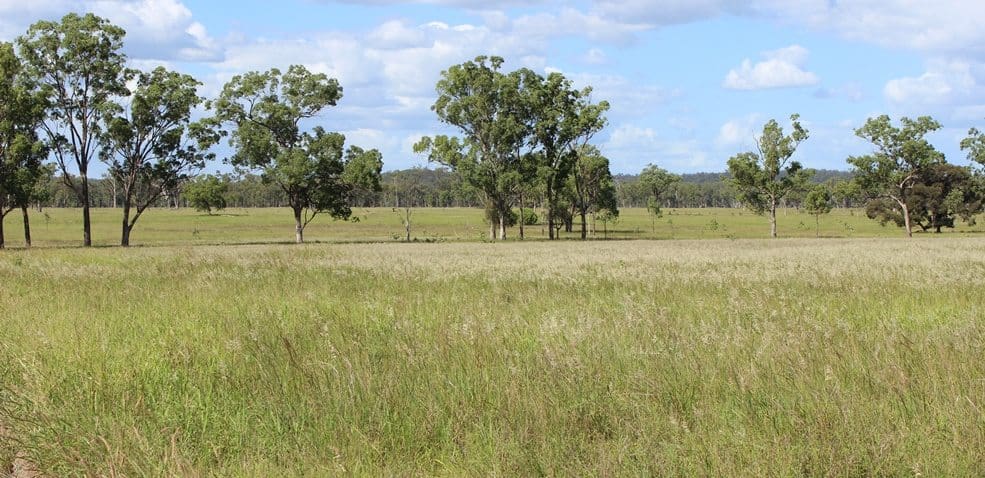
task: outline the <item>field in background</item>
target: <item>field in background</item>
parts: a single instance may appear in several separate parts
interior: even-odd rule
[[[285,209],[229,209],[212,217],[190,209],[173,210],[161,209],[148,210],[139,220],[132,237],[132,245],[237,244],[291,242],[294,238],[292,213]],[[768,219],[741,209],[666,209],[662,218],[654,218],[644,209],[623,209],[617,223],[596,223],[596,238],[625,239],[676,239],[761,238],[769,235]],[[319,217],[306,229],[305,238],[310,242],[383,242],[401,240],[405,235],[401,218],[403,211],[389,208],[355,208],[354,213],[359,222],[334,221],[328,216]],[[480,241],[488,237],[488,226],[484,223],[481,210],[465,208],[431,208],[412,210],[412,238],[422,241]],[[76,246],[82,244],[81,209],[47,209],[42,213],[32,213],[32,229],[35,246]],[[820,219],[822,237],[900,237],[904,232],[893,225],[882,226],[859,210],[837,209]],[[121,214],[120,209],[93,209],[93,240],[95,245],[115,245],[119,243]],[[790,209],[778,212],[778,229],[780,237],[815,237],[815,217]],[[8,214],[5,224],[8,247],[21,247],[23,235],[19,212]],[[546,224],[526,227],[527,239],[547,239]],[[985,233],[985,222],[971,227],[960,222],[958,227],[945,233]],[[580,238],[580,224],[576,224],[575,232],[563,234],[565,238]],[[509,238],[518,238],[518,228],[509,230]]]
[[[639,241],[625,242],[273,245],[38,250],[0,253],[0,423],[11,437],[0,444],[0,465],[21,450],[51,476],[81,475],[178,476],[472,475],[885,476],[982,476],[985,472],[985,322],[985,237],[947,237],[899,239]],[[203,224],[236,223],[236,241],[289,239],[289,226],[278,213],[250,211],[249,219],[266,218],[256,227],[241,216],[214,218],[163,212],[148,216],[136,242],[210,242],[222,238]],[[331,240],[363,235],[385,239],[396,216],[383,211],[356,225],[323,225],[310,237]],[[765,232],[764,219],[718,212],[730,231]],[[696,224],[692,236],[714,217],[674,215],[675,225]],[[104,212],[100,211],[96,239],[108,243]],[[781,232],[794,233],[795,217],[781,215]],[[167,216],[187,221],[170,233],[162,227]],[[199,238],[187,237],[189,224],[199,224]],[[453,235],[455,220],[437,229]],[[69,241],[77,230],[57,234]]]

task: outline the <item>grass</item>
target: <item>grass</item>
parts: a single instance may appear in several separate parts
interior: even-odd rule
[[[200,245],[292,242],[294,229],[292,214],[289,209],[229,209],[218,215],[211,216],[188,209],[175,210],[155,209],[147,211],[139,220],[132,236],[132,245]],[[605,225],[597,223],[595,237],[614,239],[667,239],[760,238],[768,236],[768,219],[740,209],[668,209],[661,218],[654,218],[644,209],[622,209],[618,223]],[[390,208],[355,208],[355,222],[334,221],[329,217],[318,217],[306,230],[305,238],[311,242],[389,242],[403,239],[404,231],[400,213]],[[412,238],[422,241],[482,241],[488,236],[488,226],[483,222],[481,210],[464,208],[414,209],[412,216]],[[47,209],[42,213],[32,213],[32,229],[35,245],[43,247],[74,247],[82,243],[81,211],[77,209]],[[872,237],[901,237],[902,230],[894,226],[884,226],[866,217],[862,210],[838,209],[820,219],[822,236],[831,238]],[[119,243],[121,214],[119,209],[93,209],[93,239],[95,245],[115,245]],[[778,230],[781,237],[815,237],[815,217],[790,209],[778,213]],[[19,214],[11,213],[5,222],[7,247],[20,247],[23,235]],[[544,224],[526,227],[527,240],[545,240],[548,233]],[[956,229],[945,233],[985,233],[985,222],[974,226],[960,223]],[[576,224],[575,232],[562,234],[566,239],[580,238],[580,224]],[[513,227],[508,236],[516,239],[519,230]]]
[[[980,476],[985,474],[985,323],[985,237],[949,235],[940,238],[892,239],[671,240],[625,242],[257,245],[110,249],[43,249],[0,253],[0,421],[13,437],[0,445],[0,460],[22,450],[49,475],[207,476],[442,475],[665,475],[708,476],[873,475]]]

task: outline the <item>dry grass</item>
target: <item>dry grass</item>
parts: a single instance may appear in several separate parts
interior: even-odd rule
[[[51,475],[407,475],[890,475],[971,476],[985,474],[985,362],[980,359],[985,343],[985,238],[922,238],[918,239],[637,241],[623,242],[393,244],[10,251],[0,255],[0,317],[0,419],[19,440],[0,448],[0,458],[21,449]]]

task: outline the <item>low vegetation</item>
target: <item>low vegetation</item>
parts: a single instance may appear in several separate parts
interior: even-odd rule
[[[740,240],[463,244],[410,244],[62,249],[9,252],[0,256],[0,316],[0,420],[13,438],[0,445],[0,459],[21,451],[49,475],[433,475],[894,475],[969,476],[983,474],[985,375],[982,289],[985,284],[985,238],[951,237],[934,239]]]

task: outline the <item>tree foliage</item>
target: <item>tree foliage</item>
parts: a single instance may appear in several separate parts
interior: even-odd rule
[[[809,136],[809,132],[799,123],[799,115],[795,114],[790,117],[793,131],[789,135],[785,135],[783,129],[776,120],[771,120],[764,126],[762,135],[756,139],[758,152],[745,152],[728,159],[728,169],[731,176],[730,183],[735,187],[739,199],[745,206],[759,214],[768,213],[771,227],[770,233],[771,237],[776,237],[776,208],[780,201],[793,191],[803,188],[813,173],[809,170],[805,170],[799,162],[790,160],[797,148]]]
[[[206,161],[215,156],[207,151],[218,139],[217,134],[205,123],[191,123],[191,116],[194,109],[205,100],[196,94],[200,83],[191,76],[174,72],[159,67],[150,72],[137,74],[135,87],[128,103],[119,105],[107,118],[101,140],[101,158],[109,167],[109,171],[122,190],[123,212],[121,246],[129,246],[132,229],[144,211],[167,191],[174,190],[204,166]]]
[[[88,170],[91,161],[98,152],[98,140],[103,131],[102,124],[114,109],[114,99],[127,95],[126,56],[122,53],[124,30],[91,13],[82,16],[73,13],[64,16],[60,22],[42,21],[33,24],[26,33],[17,40],[21,59],[28,75],[32,77],[48,100],[47,117],[42,125],[64,181],[78,196],[83,208],[84,246],[91,246],[91,231]],[[78,179],[69,169],[73,163]]]
[[[819,224],[820,216],[831,212],[832,208],[833,195],[831,191],[826,185],[819,184],[812,187],[805,197],[803,205],[804,211],[811,215],[815,216],[816,226],[816,238],[820,235],[820,229]]]
[[[889,117],[884,115],[869,120],[862,127],[856,130],[856,135],[871,142],[876,149],[872,154],[858,157],[849,157],[847,161],[852,166],[856,181],[865,196],[874,202],[867,208],[872,211],[896,210],[900,218],[900,225],[904,227],[907,235],[912,236],[911,206],[914,202],[909,198],[920,179],[920,173],[935,164],[944,163],[944,156],[925,139],[926,134],[940,129],[941,124],[927,116],[914,119],[903,117],[900,121],[900,127],[893,126]],[[872,215],[885,218],[885,212]]]
[[[30,246],[30,230],[27,210],[30,203],[43,200],[46,192],[44,186],[52,172],[42,164],[48,150],[38,136],[38,127],[44,116],[45,100],[32,86],[30,79],[26,77],[10,43],[0,43],[0,249],[4,246],[3,222],[7,214],[15,208],[21,208],[24,220],[26,245]]]
[[[226,198],[229,188],[229,181],[217,176],[211,174],[198,177],[187,183],[183,189],[182,194],[192,207],[199,211],[212,215],[214,211],[218,211],[226,208],[227,204]]]
[[[303,122],[316,116],[327,107],[335,106],[342,95],[342,88],[337,81],[319,73],[312,73],[302,66],[294,64],[284,73],[277,69],[262,72],[252,72],[236,76],[225,85],[220,95],[210,106],[215,112],[213,123],[232,125],[229,143],[236,149],[229,162],[242,169],[259,171],[264,180],[275,183],[284,191],[295,218],[296,243],[303,242],[303,229],[320,213],[326,213],[335,218],[350,219],[352,194],[356,187],[378,188],[382,160],[379,152],[350,148],[348,153],[344,151],[344,135],[317,126],[308,131],[302,131]]]

